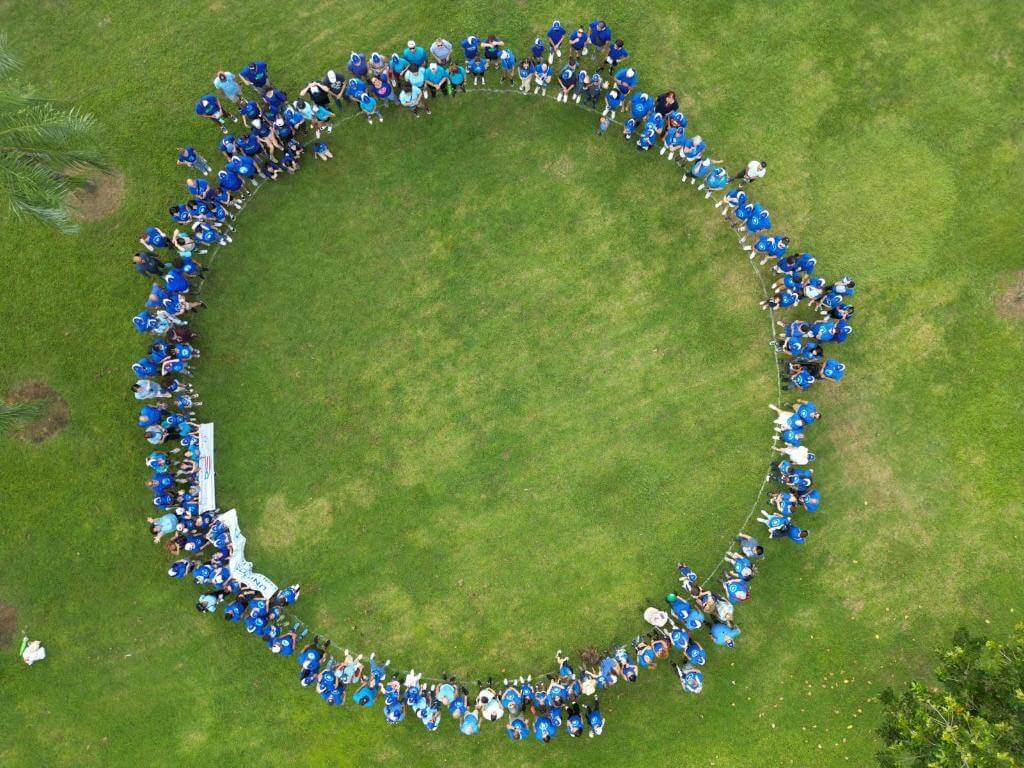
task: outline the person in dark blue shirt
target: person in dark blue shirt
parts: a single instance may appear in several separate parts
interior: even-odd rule
[[[270,84],[268,77],[268,70],[266,62],[260,61],[255,61],[250,63],[238,73],[240,78],[258,93],[263,93]]]
[[[589,25],[589,40],[594,49],[592,54],[597,60],[601,61],[607,56],[608,48],[612,35],[612,31],[603,20],[594,20]]]

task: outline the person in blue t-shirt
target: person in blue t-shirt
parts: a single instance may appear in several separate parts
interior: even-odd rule
[[[474,35],[469,35],[459,43],[464,53],[464,58],[467,63],[474,59],[478,56],[480,49],[480,39]]]
[[[557,728],[554,721],[549,713],[542,713],[537,716],[534,721],[534,735],[537,740],[548,744],[557,734]]]
[[[477,55],[469,62],[469,70],[473,77],[473,85],[476,87],[486,85],[486,80],[487,60]]]
[[[184,166],[196,169],[205,176],[208,176],[211,170],[209,162],[190,145],[178,148],[176,165]]]
[[[550,49],[548,60],[549,64],[553,63],[555,57],[561,58],[562,54],[560,46],[567,33],[560,21],[556,19],[553,22],[547,33],[547,37],[549,41]]]
[[[596,695],[591,704],[586,707],[587,712],[586,716],[589,729],[589,737],[600,736],[603,732],[605,721],[603,715],[600,711],[600,702]]]
[[[226,122],[229,117],[233,122],[238,122],[238,118],[226,112],[215,95],[211,94],[207,94],[199,99],[195,105],[195,111],[196,115],[216,122],[221,128],[223,133],[227,133]]]
[[[507,48],[503,48],[499,56],[499,63],[501,75],[500,84],[504,84],[507,81],[510,85],[514,85],[513,74],[517,69],[517,60],[513,52]]]
[[[547,47],[543,38],[537,37],[531,47],[531,57],[535,60],[539,61],[542,57]]]
[[[624,96],[615,87],[606,92],[605,99],[606,106],[602,113],[602,116],[614,121],[617,110],[620,109],[624,102]]]
[[[534,67],[534,94],[538,95],[546,96],[548,86],[552,77],[552,70],[548,63],[543,61],[538,63]]]
[[[610,71],[614,71],[615,67],[629,58],[629,54],[622,40],[618,39],[609,48],[603,62],[600,66],[598,71],[603,71],[606,66]]]
[[[485,59],[491,61],[498,62],[501,52],[504,48],[505,44],[501,38],[493,34],[488,36],[481,45]]]
[[[581,25],[569,35],[569,63],[576,66],[582,57],[587,55],[588,51],[587,47],[588,37],[586,29]]]
[[[612,31],[603,20],[596,20],[589,23],[589,42],[594,47],[593,56],[598,60],[603,60],[607,55],[608,49],[612,36]]]
[[[347,65],[348,70],[355,78],[364,78],[368,72],[368,64],[366,56],[361,53],[353,51],[350,55]]]
[[[240,78],[258,93],[262,94],[270,84],[268,77],[268,70],[266,62],[260,61],[255,61],[250,63],[238,73]]]

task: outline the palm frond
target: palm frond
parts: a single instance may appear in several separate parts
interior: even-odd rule
[[[20,68],[21,64],[20,60],[11,52],[9,48],[6,34],[0,33],[0,76],[4,76]]]
[[[34,417],[39,414],[40,406],[39,402],[28,402],[30,403],[8,404],[0,403],[0,434],[15,426],[19,423]]]
[[[13,157],[0,154],[0,199],[5,199],[7,206],[16,218],[32,216],[66,233],[72,233],[78,230],[78,226],[71,217],[67,207],[68,195],[81,184],[79,179],[58,173],[28,157]]]

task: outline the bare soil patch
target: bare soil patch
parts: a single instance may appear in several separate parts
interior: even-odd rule
[[[122,206],[124,195],[124,175],[119,171],[114,170],[109,173],[97,173],[81,188],[72,193],[69,199],[69,207],[75,219],[85,221],[94,221],[106,218],[116,212]]]
[[[16,636],[17,630],[17,613],[14,607],[7,603],[0,601],[0,649],[6,649],[10,647]]]
[[[28,442],[38,444],[63,431],[69,422],[70,412],[67,403],[59,393],[43,381],[27,381],[14,388],[6,397],[6,402],[10,404],[39,402],[39,413],[33,418],[28,420],[14,428],[11,433],[15,438]]]
[[[1002,316],[1017,319],[1024,317],[1024,270],[1020,270],[1011,277],[1008,286],[999,293],[996,300],[996,310]]]

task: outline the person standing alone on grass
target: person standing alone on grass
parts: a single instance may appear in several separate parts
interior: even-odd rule
[[[741,186],[745,185],[762,178],[766,175],[767,163],[756,160],[751,160],[744,169],[744,170],[729,179],[729,182],[738,181]]]

